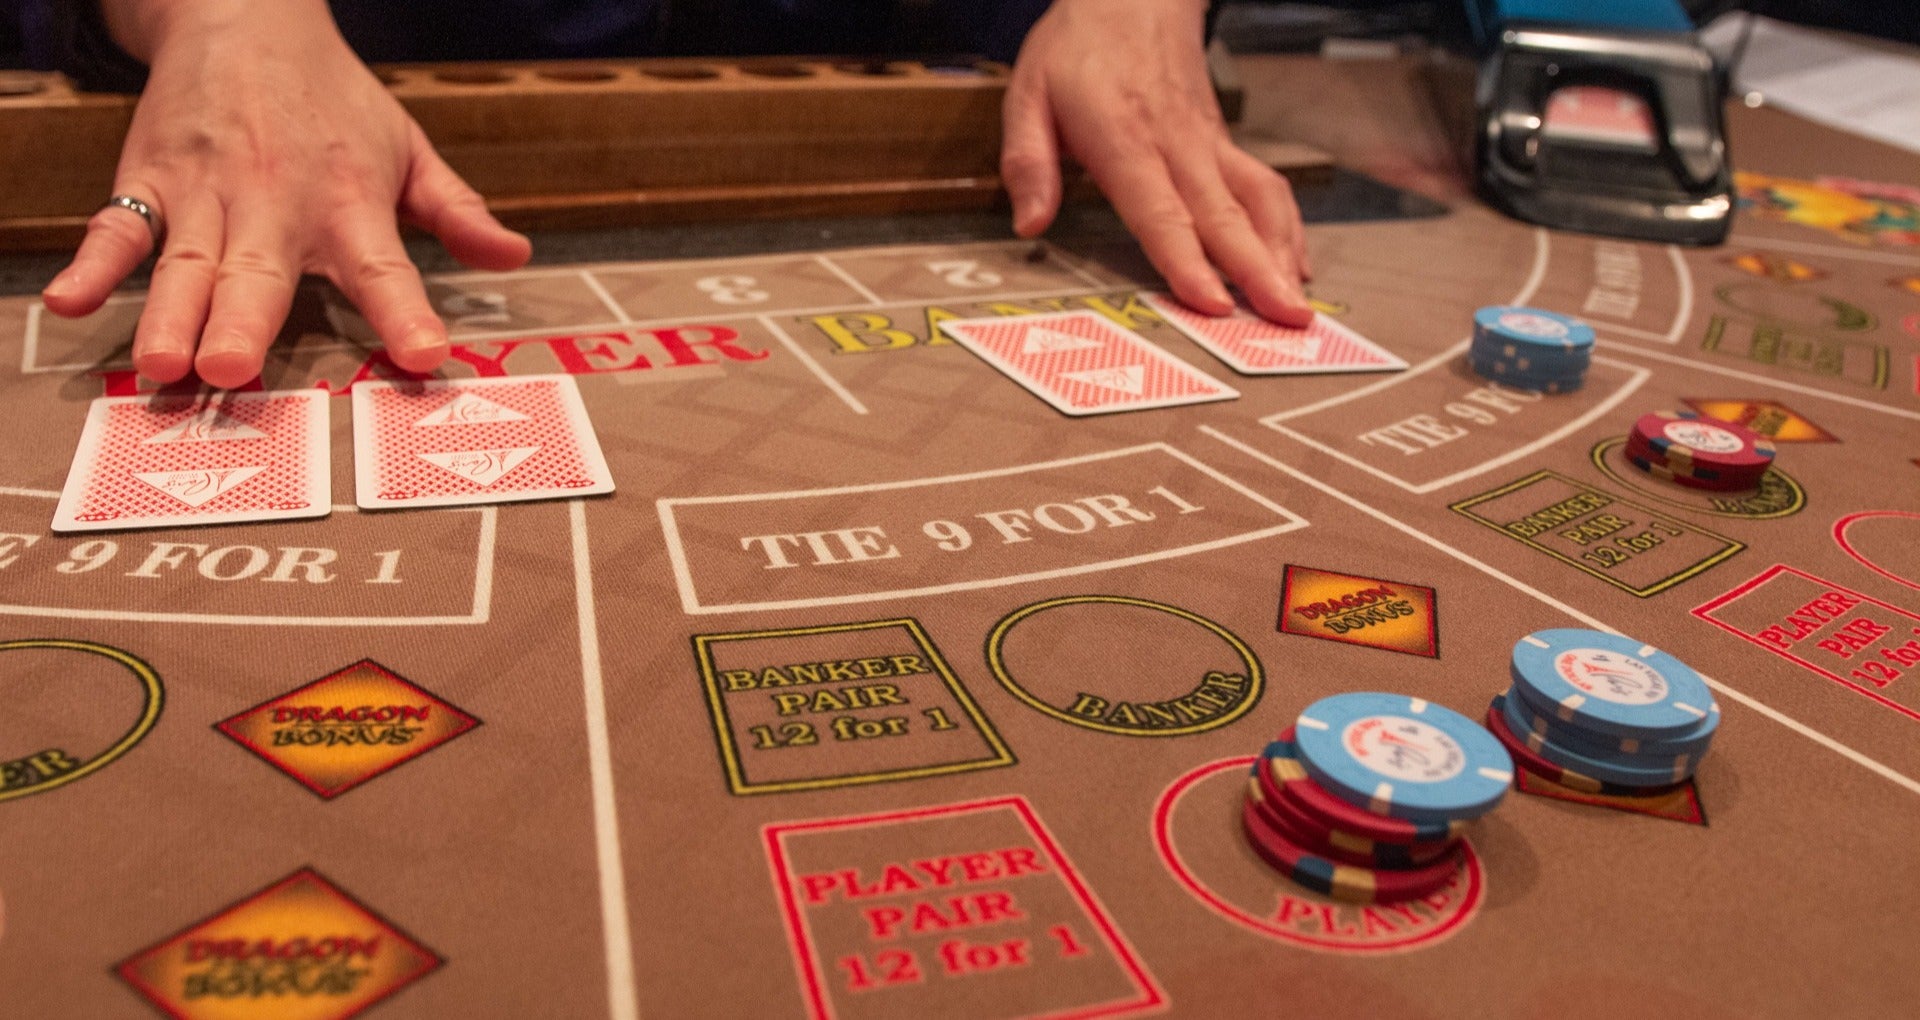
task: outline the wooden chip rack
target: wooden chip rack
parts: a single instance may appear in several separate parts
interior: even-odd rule
[[[1010,71],[1004,64],[963,59],[952,63],[818,59],[692,60],[649,60],[381,65],[374,69],[449,161],[510,225],[525,229],[613,226],[710,219],[975,210],[1004,206],[998,174],[1002,100]],[[0,71],[0,251],[71,247],[108,194],[135,97],[80,92],[58,74]],[[1069,189],[1070,198],[1092,194],[1084,183]]]
[[[760,60],[733,62],[669,60],[385,65],[375,70],[448,160],[510,224],[523,228],[602,226],[710,218],[987,208],[997,200],[1001,102],[1009,69],[986,61],[942,66],[903,61]],[[80,92],[58,74],[0,73],[0,249],[52,248],[72,244],[109,191],[135,97]]]

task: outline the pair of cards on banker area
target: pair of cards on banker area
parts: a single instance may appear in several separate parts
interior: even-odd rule
[[[1077,416],[1143,410],[1238,398],[1238,391],[1093,311],[1075,311],[950,321],[941,324],[948,335],[1062,413]],[[1161,295],[1146,295],[1146,303],[1169,324],[1238,373],[1253,376],[1389,371],[1407,368],[1407,362],[1336,321],[1318,313],[1306,327],[1282,327],[1241,308],[1226,316],[1206,316]]]
[[[330,395],[321,389],[100,398],[92,404],[52,525],[56,533],[325,517],[331,510]],[[572,497],[611,492],[615,487],[575,382],[570,376],[529,376],[504,379],[365,382],[351,391],[356,502],[363,509],[452,506]]]

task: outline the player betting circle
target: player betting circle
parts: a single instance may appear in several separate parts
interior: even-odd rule
[[[1390,905],[1343,902],[1285,879],[1250,848],[1232,820],[1242,811],[1253,757],[1241,756],[1206,763],[1177,778],[1156,800],[1152,826],[1156,852],[1176,882],[1210,912],[1265,937],[1321,952],[1360,955],[1413,951],[1436,945],[1468,925],[1478,914],[1487,894],[1484,868],[1467,838],[1459,840],[1460,860],[1452,875],[1437,889],[1418,898]]]

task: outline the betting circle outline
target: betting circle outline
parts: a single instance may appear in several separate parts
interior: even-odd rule
[[[1808,504],[1804,487],[1776,465],[1768,467],[1761,477],[1759,493],[1764,496],[1772,485],[1784,486],[1790,498],[1788,504],[1778,509],[1759,512],[1721,509],[1715,504],[1724,498],[1736,498],[1742,506],[1757,497],[1738,493],[1718,494],[1703,490],[1691,490],[1702,493],[1697,503],[1677,497],[1673,492],[1643,485],[1618,471],[1608,460],[1609,453],[1627,446],[1628,436],[1619,436],[1599,441],[1590,452],[1589,459],[1601,473],[1613,481],[1642,495],[1689,510],[1721,517],[1762,520],[1790,516],[1799,512]]]
[[[70,639],[19,639],[0,642],[0,652],[30,649],[48,649],[83,652],[108,658],[129,670],[141,684],[144,702],[140,716],[130,729],[105,750],[74,770],[59,777],[14,791],[0,791],[0,803],[17,798],[50,791],[88,776],[110,764],[129,751],[149,734],[160,717],[164,702],[164,689],[157,672],[143,660],[118,648],[92,642]]]
[[[997,681],[1024,704],[1054,719],[1084,728],[1126,736],[1154,738],[1204,732],[1229,724],[1251,710],[1264,693],[1264,672],[1256,655],[1248,645],[1225,627],[1199,615],[1172,605],[1128,596],[1096,595],[1060,596],[1021,607],[1000,620],[989,634],[985,644],[985,655]],[[1041,611],[1068,605],[1097,605],[1102,604],[1127,606],[1163,612],[1199,625],[1224,640],[1243,661],[1250,689],[1244,699],[1230,711],[1220,716],[1181,727],[1149,731],[1112,726],[1068,713],[1034,696],[1014,679],[1004,663],[1003,648],[1007,635],[1017,623]]]

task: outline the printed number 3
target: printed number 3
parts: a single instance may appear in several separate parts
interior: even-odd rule
[[[759,303],[768,300],[770,296],[768,292],[757,289],[757,279],[742,275],[723,275],[701,278],[695,282],[696,289],[706,293],[716,303],[728,305],[738,305]]]

